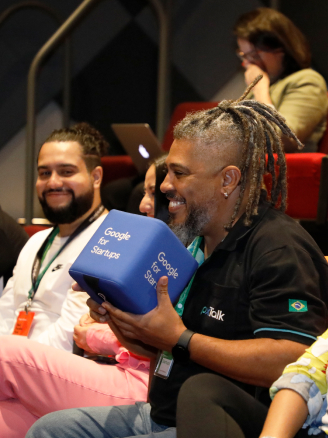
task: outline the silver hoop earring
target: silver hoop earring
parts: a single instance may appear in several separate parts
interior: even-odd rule
[[[226,200],[227,199],[229,195],[228,194],[227,192],[224,192],[224,196]]]

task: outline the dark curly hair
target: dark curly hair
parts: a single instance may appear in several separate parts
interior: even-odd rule
[[[85,122],[81,122],[69,128],[63,128],[58,130],[54,130],[46,140],[44,143],[53,142],[62,142],[73,141],[79,143],[82,148],[82,156],[85,162],[88,172],[90,172],[96,167],[101,165],[101,157],[108,153],[109,144],[100,132],[89,124]]]

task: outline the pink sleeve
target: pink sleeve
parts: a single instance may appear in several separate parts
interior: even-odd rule
[[[119,351],[118,354],[116,354],[115,358],[119,364],[117,365],[121,367],[121,368],[138,369],[144,369],[149,370],[150,365],[150,361],[146,359],[137,357],[137,356],[131,354],[128,350],[121,346]]]
[[[121,346],[116,337],[110,328],[107,324],[102,324],[94,323],[88,328],[86,338],[87,343],[91,350],[98,354],[105,355],[114,355],[118,353]]]
[[[149,369],[149,360],[139,358],[129,352],[126,348],[121,345],[108,325],[95,323],[91,325],[87,331],[86,340],[88,345],[95,353],[103,355],[115,355],[115,358],[122,368],[140,369],[139,368]]]

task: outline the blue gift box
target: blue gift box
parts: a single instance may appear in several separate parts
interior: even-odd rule
[[[145,314],[157,306],[156,286],[159,278],[165,275],[168,277],[168,289],[171,300],[173,304],[177,299],[198,267],[197,262],[165,223],[157,219],[127,213],[115,210],[111,210],[100,226],[91,238],[70,269],[69,273],[90,296],[100,304],[106,299],[119,309],[136,314]]]

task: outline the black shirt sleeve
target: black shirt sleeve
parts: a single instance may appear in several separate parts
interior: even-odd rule
[[[262,338],[287,339],[306,344],[311,345],[318,335],[326,331],[327,309],[324,302],[325,291],[324,284],[328,284],[328,267],[324,257],[313,259],[310,253],[299,246],[286,245],[268,252],[261,256],[252,267],[250,278],[250,318],[255,337]]]

